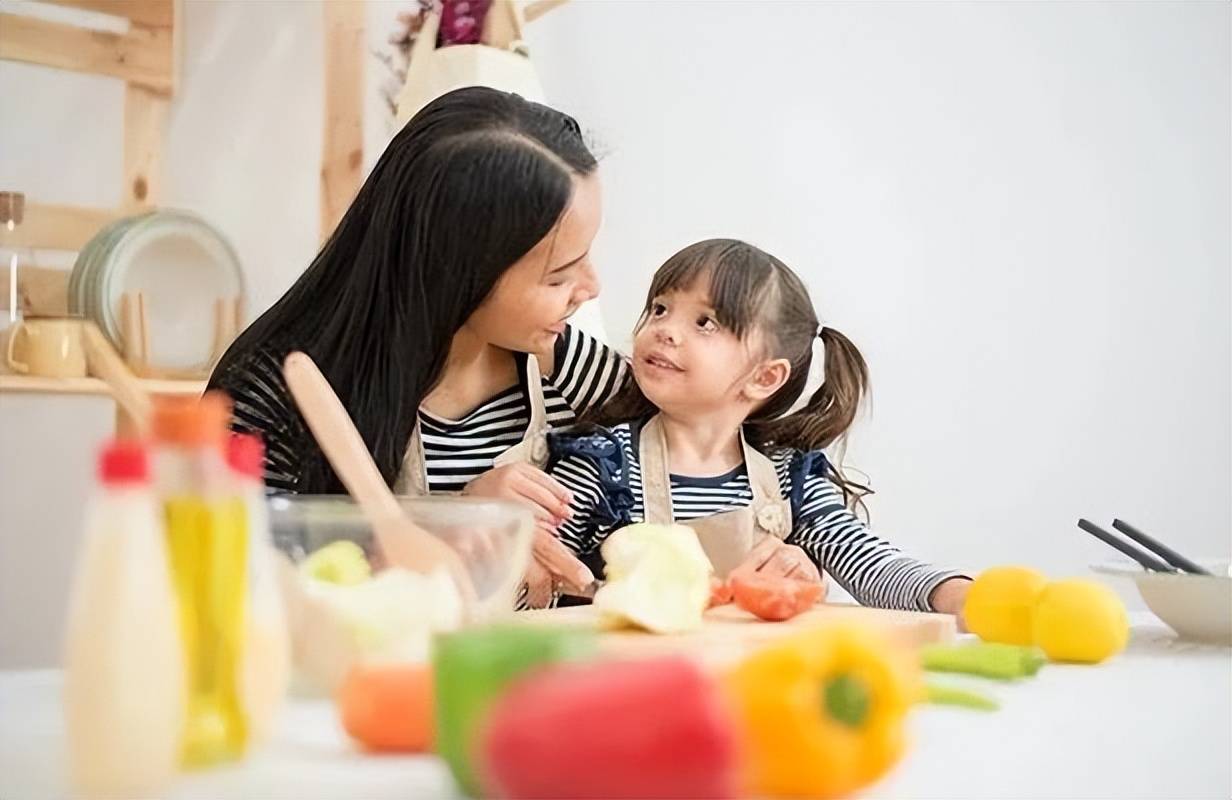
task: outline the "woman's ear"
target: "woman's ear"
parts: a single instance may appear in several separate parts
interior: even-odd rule
[[[791,363],[786,359],[775,359],[760,363],[750,375],[745,385],[743,392],[748,399],[754,402],[763,402],[775,394],[787,381],[791,374]]]

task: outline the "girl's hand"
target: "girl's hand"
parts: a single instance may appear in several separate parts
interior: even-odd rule
[[[770,576],[790,577],[799,580],[822,583],[822,576],[817,567],[802,549],[795,545],[789,545],[772,536],[767,536],[755,546],[735,571],[751,571]]]
[[[969,578],[950,578],[937,586],[931,593],[928,601],[930,606],[937,612],[956,616],[960,630],[965,631],[966,629],[962,613],[967,593],[972,583]]]
[[[537,520],[555,526],[572,516],[570,505],[573,496],[565,487],[541,470],[527,463],[517,463],[494,468],[471,481],[463,491],[463,495],[511,500],[529,506],[534,513]]]

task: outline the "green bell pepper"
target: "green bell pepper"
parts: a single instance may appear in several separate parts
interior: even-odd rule
[[[455,779],[467,794],[475,796],[482,790],[475,768],[474,751],[487,713],[509,684],[537,666],[586,657],[594,651],[594,636],[588,632],[575,629],[542,627],[529,625],[507,625],[463,630],[439,636],[435,641],[433,659],[435,688],[436,750],[447,763]]]

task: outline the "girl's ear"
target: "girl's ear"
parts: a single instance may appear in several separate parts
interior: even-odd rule
[[[757,403],[763,402],[775,394],[787,381],[791,374],[791,365],[788,359],[775,359],[760,363],[749,376],[743,389],[743,394],[750,400]]]

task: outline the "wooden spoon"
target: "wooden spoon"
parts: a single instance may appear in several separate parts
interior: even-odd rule
[[[409,519],[386,484],[354,423],[329,383],[309,356],[301,352],[291,352],[284,361],[284,375],[293,398],[327,459],[372,526],[379,546],[388,563],[428,575],[440,566],[446,568],[456,581],[468,618],[477,604],[474,589],[464,565],[456,552]]]

